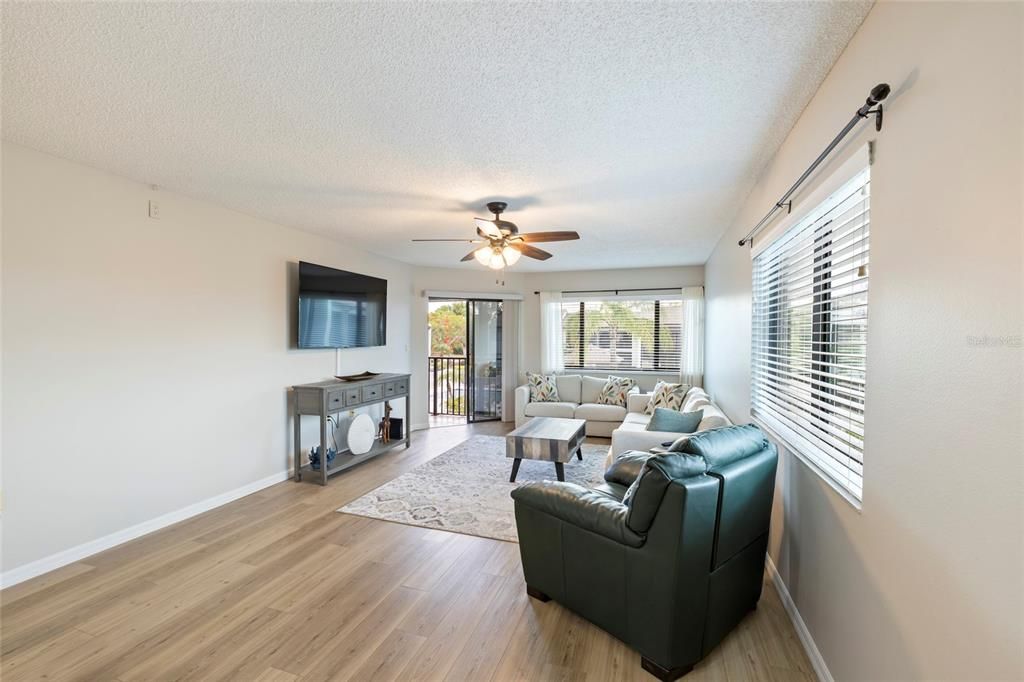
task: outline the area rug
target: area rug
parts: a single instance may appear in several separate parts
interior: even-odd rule
[[[474,436],[466,441],[337,510],[346,513],[412,525],[508,541],[517,542],[513,500],[509,494],[515,487],[533,481],[556,480],[554,463],[523,459],[515,483],[509,483],[512,461],[505,456],[505,438],[490,436]],[[609,446],[584,444],[582,461],[574,458],[564,466],[566,480],[587,487],[603,482],[604,462]]]

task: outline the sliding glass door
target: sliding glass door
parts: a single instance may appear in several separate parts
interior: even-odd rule
[[[493,300],[471,300],[466,301],[468,336],[467,352],[468,364],[466,373],[468,402],[467,418],[471,422],[501,420],[502,413],[502,302]]]

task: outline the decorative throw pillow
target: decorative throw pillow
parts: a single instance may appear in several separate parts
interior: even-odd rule
[[[625,407],[627,402],[627,395],[636,383],[633,379],[613,376],[609,376],[605,384],[598,397],[597,404],[610,405],[615,405]]]
[[[654,413],[655,408],[663,408],[680,411],[682,407],[685,396],[689,388],[689,384],[675,383],[671,383],[659,381],[656,386],[646,407],[644,413],[649,415]]]
[[[654,413],[649,422],[646,430],[653,431],[684,433],[692,433],[697,430],[703,417],[703,410],[685,413],[660,407],[655,409]]]
[[[557,387],[554,376],[530,373],[528,372],[527,377],[530,393],[530,402],[559,402],[559,397]]]

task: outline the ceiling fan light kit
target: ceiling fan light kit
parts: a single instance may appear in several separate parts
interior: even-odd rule
[[[486,244],[475,249],[461,259],[462,262],[474,260],[494,270],[500,270],[515,264],[523,255],[538,260],[546,260],[552,257],[551,253],[530,245],[526,242],[551,242],[577,240],[580,236],[574,231],[555,231],[520,234],[517,227],[514,223],[500,219],[500,215],[507,207],[507,202],[489,202],[486,207],[496,217],[492,220],[474,218],[479,240],[453,239],[414,239],[413,242],[458,242],[481,243]]]

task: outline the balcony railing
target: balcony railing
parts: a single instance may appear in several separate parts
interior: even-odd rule
[[[457,356],[429,356],[428,361],[428,409],[431,415],[448,415],[465,416],[467,412],[466,379],[466,358]]]

